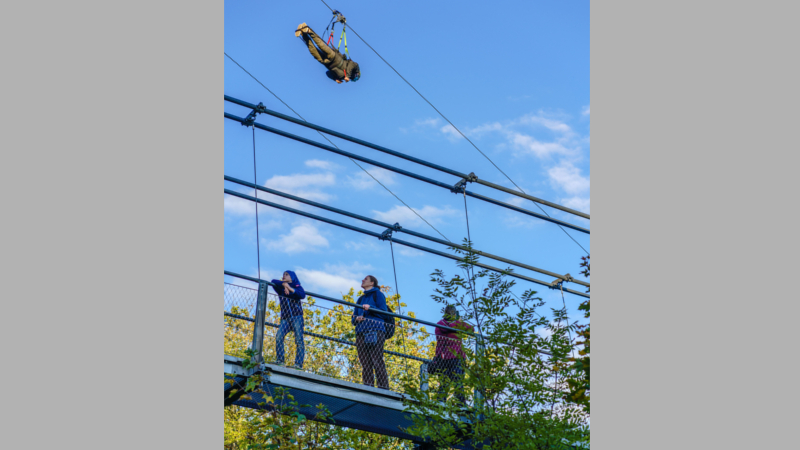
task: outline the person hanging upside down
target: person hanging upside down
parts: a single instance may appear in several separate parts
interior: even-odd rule
[[[358,63],[351,60],[334,48],[328,46],[306,23],[301,23],[295,32],[296,36],[301,36],[306,43],[311,54],[314,58],[325,66],[329,70],[325,73],[329,78],[339,83],[353,81],[358,81],[360,77],[360,71]]]

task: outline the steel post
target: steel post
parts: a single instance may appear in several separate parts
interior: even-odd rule
[[[263,363],[263,354],[264,332],[265,317],[267,300],[268,284],[266,281],[259,281],[259,285],[255,317],[252,348],[254,352],[254,362],[259,364]]]

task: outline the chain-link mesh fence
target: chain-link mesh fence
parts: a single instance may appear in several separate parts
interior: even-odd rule
[[[442,400],[449,394],[462,401],[471,397],[471,393],[465,393],[458,383],[463,377],[465,361],[462,346],[474,347],[474,339],[459,339],[455,333],[447,334],[440,330],[440,335],[413,321],[391,318],[387,321],[370,318],[354,318],[352,308],[337,304],[328,307],[317,304],[317,299],[307,297],[302,303],[303,316],[281,317],[280,301],[277,295],[270,293],[267,299],[263,350],[264,362],[284,364],[309,372],[342,380],[383,388],[402,393],[404,381],[440,394]],[[252,344],[254,320],[258,290],[225,282],[224,318],[225,324],[225,354],[244,358],[245,352]]]

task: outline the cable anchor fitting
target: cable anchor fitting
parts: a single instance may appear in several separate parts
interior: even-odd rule
[[[380,235],[379,240],[384,240],[391,239],[393,230],[394,231],[398,231],[402,229],[402,227],[398,224],[400,223],[395,223],[394,225],[389,228],[388,228]]]
[[[242,125],[248,127],[253,126],[257,113],[265,113],[266,109],[264,105],[260,102],[246,117],[242,123]]]
[[[460,193],[464,193],[466,186],[467,182],[475,182],[479,179],[472,171],[467,177],[463,178],[458,182],[450,189],[452,193],[458,194]]]
[[[568,273],[561,278],[556,279],[551,282],[549,288],[551,289],[558,290],[562,290],[563,288],[563,283],[566,282],[570,282],[574,281],[574,278]]]
[[[332,12],[335,17],[335,21],[340,23],[345,24],[346,22],[346,18],[337,10],[333,10]]]

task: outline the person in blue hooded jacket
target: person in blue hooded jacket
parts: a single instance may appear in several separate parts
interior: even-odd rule
[[[375,310],[388,311],[385,296],[381,291],[377,279],[371,275],[367,275],[362,282],[363,295],[358,298],[357,303],[364,308],[355,308],[351,318],[351,323],[355,326],[356,336],[356,346],[360,363],[362,367],[362,381],[364,385],[374,386],[377,380],[377,388],[389,389],[388,377],[383,356],[383,349],[385,338],[385,329],[384,314],[371,312]]]
[[[302,306],[300,300],[306,297],[305,292],[296,275],[293,271],[288,270],[283,273],[282,280],[272,279],[273,287],[279,297],[281,311],[280,315],[281,321],[276,336],[276,364],[284,364],[285,352],[284,345],[285,337],[288,332],[293,331],[296,345],[295,367],[302,368],[304,360],[304,322]]]

